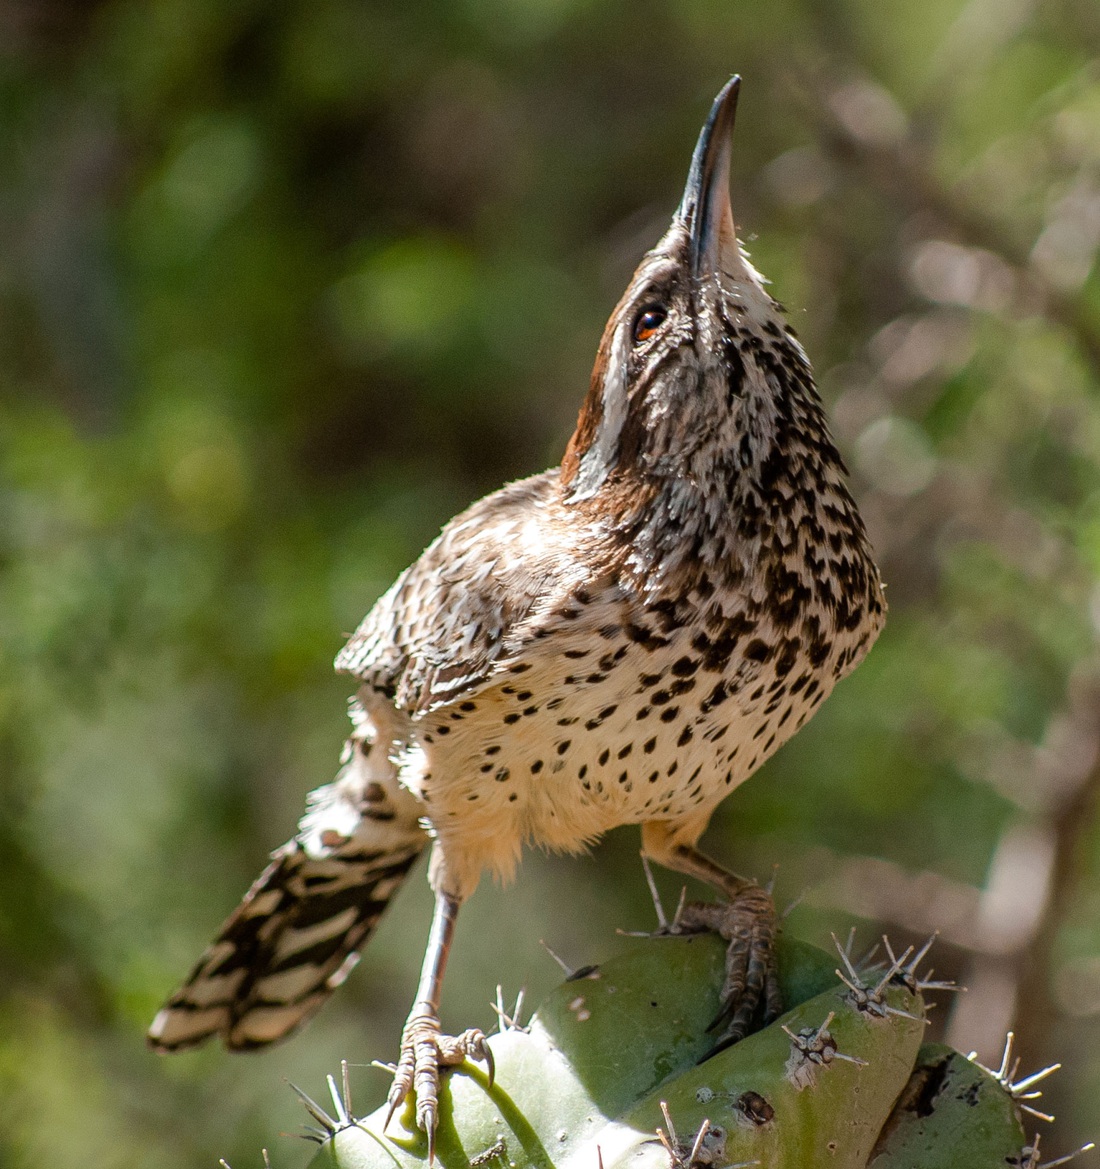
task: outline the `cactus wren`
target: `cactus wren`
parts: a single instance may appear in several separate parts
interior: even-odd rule
[[[639,823],[644,853],[666,867],[712,884],[727,902],[688,910],[683,925],[716,928],[730,941],[719,1043],[733,1041],[780,1010],[773,955],[776,920],[770,898],[760,887],[725,870],[695,847],[715,808],[806,721],[839,680],[860,662],[881,628],[885,608],[879,576],[802,348],[736,238],[729,196],[730,141],[740,79],[734,77],[717,97],[696,146],[684,195],[665,237],[643,260],[606,326],[577,426],[559,467],[502,488],[460,514],[378,602],[335,661],[359,683],[342,769],[334,782],[312,793],[297,836],[281,848],[149,1030],[152,1045],[169,1052],[219,1034],[230,1049],[252,1048],[281,1038],[312,1015],[347,975],[390,898],[428,842],[436,913],[390,1096],[390,1113],[415,1090],[418,1122],[431,1135],[437,1122],[439,1067],[472,1056],[492,1062],[481,1031],[443,1037],[437,1016],[443,972],[458,910],[486,870],[507,879],[525,842],[575,852],[617,825]]]

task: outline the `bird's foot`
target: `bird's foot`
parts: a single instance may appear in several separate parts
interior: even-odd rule
[[[720,997],[720,1011],[708,1029],[718,1035],[709,1056],[742,1039],[758,1026],[766,1025],[783,1013],[775,953],[778,919],[772,898],[765,889],[754,883],[747,883],[726,903],[687,903],[678,913],[671,932],[687,933],[707,931],[717,933],[728,942],[725,977]]]
[[[495,1064],[484,1034],[480,1029],[469,1029],[456,1037],[443,1035],[439,1021],[432,1008],[416,1003],[404,1027],[400,1053],[388,1099],[389,1109],[386,1120],[386,1126],[411,1092],[416,1095],[416,1124],[428,1135],[429,1163],[434,1162],[434,1137],[439,1117],[440,1068],[460,1065],[468,1058],[483,1062],[486,1066],[490,1087],[494,1080]]]

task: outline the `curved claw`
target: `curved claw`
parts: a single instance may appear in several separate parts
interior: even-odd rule
[[[491,1090],[494,1085],[495,1081],[495,1061],[491,1049],[484,1043],[481,1057],[486,1064],[488,1085]]]
[[[407,1036],[403,1038],[402,1049],[398,1064],[393,1069],[394,1079],[387,1097],[388,1108],[382,1130],[384,1134],[397,1111],[405,1101],[412,1086],[414,1071],[413,1049],[407,1044]]]
[[[429,1166],[434,1165],[435,1136],[438,1123],[438,1110],[434,1101],[429,1100],[417,1105],[417,1125],[425,1132],[428,1145],[428,1160]]]
[[[391,1087],[387,1100],[389,1106],[381,1130],[384,1134],[397,1110],[404,1098],[404,1094],[397,1091],[395,1085]]]

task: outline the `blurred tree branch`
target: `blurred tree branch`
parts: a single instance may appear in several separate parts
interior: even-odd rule
[[[1048,784],[1048,830],[1053,842],[1053,860],[1045,909],[1030,944],[1017,957],[1018,1010],[1015,1026],[1021,1058],[1027,1066],[1043,1066],[1058,1059],[1051,1037],[1056,1033],[1055,1022],[1059,1011],[1052,995],[1058,947],[1062,932],[1076,906],[1086,871],[1086,845],[1100,809],[1100,682],[1096,671],[1100,663],[1094,658],[1075,671],[1067,706],[1077,732],[1090,744],[1093,760],[1091,766],[1075,779],[1064,776],[1061,785]],[[1073,682],[1081,693],[1072,694]]]

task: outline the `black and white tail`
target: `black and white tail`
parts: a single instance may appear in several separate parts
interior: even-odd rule
[[[148,1034],[150,1045],[162,1052],[181,1050],[218,1034],[231,1051],[254,1048],[283,1038],[311,1017],[354,968],[360,950],[427,841],[408,793],[398,788],[388,760],[369,761],[370,743],[362,741],[352,745],[351,757],[335,783],[313,792],[297,838],[280,848],[183,983],[154,1019]]]

